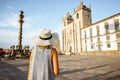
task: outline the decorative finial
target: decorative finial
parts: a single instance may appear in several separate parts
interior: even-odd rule
[[[24,10],[19,11],[21,12],[21,14],[25,13],[22,11]]]
[[[75,12],[75,8],[73,8],[74,13]]]
[[[91,10],[91,5],[89,3],[89,7]]]
[[[69,14],[69,12],[67,12],[67,17]]]
[[[83,2],[81,1],[80,5],[83,5]]]
[[[24,22],[23,17],[24,19],[24,14],[22,13],[24,13],[22,9],[20,12],[19,18],[19,22],[22,23]]]

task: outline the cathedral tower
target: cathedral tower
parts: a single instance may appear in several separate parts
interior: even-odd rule
[[[69,50],[71,39],[73,39],[72,36],[69,35],[69,34],[72,29],[71,30],[72,27],[68,27],[72,25],[73,26],[72,23],[73,25],[73,20],[72,16],[68,13],[66,15],[62,20],[62,27],[63,25],[62,32],[62,49],[64,53],[65,51],[65,53],[69,51]]]
[[[75,9],[74,10],[74,24],[80,24],[78,26],[82,28],[84,28],[92,24],[91,17],[91,8],[89,7],[90,8],[86,7],[87,6],[82,3],[84,2],[81,2],[79,6]]]
[[[74,18],[74,30],[73,28],[74,32],[74,34],[75,38],[74,36],[75,40],[75,47],[74,45],[75,49],[75,53],[80,54],[82,51],[82,46],[81,33],[82,28],[88,27],[88,26],[92,24],[91,17],[91,9],[87,7],[85,7],[87,6],[82,3],[84,2],[81,2],[79,6],[75,9],[74,10],[73,16]]]
[[[80,54],[82,51],[82,47],[81,32],[82,28],[84,28],[92,24],[91,17],[91,9],[87,7],[82,3],[84,2],[81,2],[79,6],[75,9],[74,10],[73,15],[73,19],[72,17],[68,12],[64,18],[63,17],[62,24],[63,28],[62,29],[62,41],[63,51],[66,55],[67,54],[71,51],[71,53],[78,54]]]

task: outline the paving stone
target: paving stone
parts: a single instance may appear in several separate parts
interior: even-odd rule
[[[63,55],[59,55],[59,61],[60,73],[56,78],[56,80],[120,80],[120,56],[116,56],[96,55],[77,55],[69,56]],[[29,60],[27,59],[19,59],[17,60],[10,60],[0,61],[0,80],[27,80],[28,68],[29,64]]]

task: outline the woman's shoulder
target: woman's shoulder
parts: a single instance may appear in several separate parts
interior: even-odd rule
[[[57,54],[57,52],[56,48],[53,48],[52,46],[52,52],[53,54]]]
[[[53,50],[51,51],[56,51],[56,48],[52,48],[54,47],[50,48]]]
[[[56,48],[52,47],[52,50],[56,50]]]

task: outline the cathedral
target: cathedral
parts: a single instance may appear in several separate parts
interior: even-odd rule
[[[106,54],[120,54],[120,13],[118,13],[116,14],[99,21],[94,23],[92,23],[91,16],[91,8],[83,4],[83,2],[81,2],[79,6],[75,9],[74,8],[73,14],[73,18],[68,12],[64,18],[63,16],[62,23],[62,52],[67,55],[72,54],[78,54],[82,55],[89,54],[99,54],[97,55]]]

